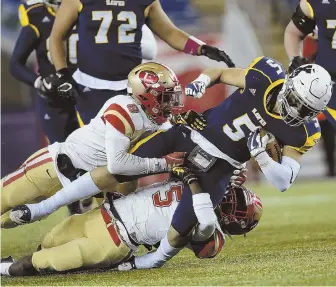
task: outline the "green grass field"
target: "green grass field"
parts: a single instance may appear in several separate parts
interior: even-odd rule
[[[296,183],[288,192],[280,193],[268,186],[250,186],[263,200],[264,212],[262,220],[258,227],[245,237],[235,237],[232,241],[228,239],[225,247],[217,258],[208,260],[200,260],[194,257],[190,251],[183,251],[169,262],[162,268],[154,270],[123,272],[112,271],[106,272],[94,272],[19,278],[2,278],[2,285],[174,285],[336,285],[336,181]],[[67,215],[64,209],[49,217],[45,221],[12,230],[2,232],[2,257],[12,255],[16,258],[33,252],[42,236],[56,223]]]

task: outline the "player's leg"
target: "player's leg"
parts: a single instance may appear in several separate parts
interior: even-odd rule
[[[117,91],[107,90],[100,90],[92,89],[78,84],[79,97],[78,95],[77,100],[76,108],[78,113],[78,117],[80,124],[88,124],[92,118],[96,116],[107,100],[117,95],[125,95],[127,94],[126,90]]]
[[[24,162],[19,169],[3,178],[1,182],[2,183],[1,200],[1,215],[16,206],[33,202],[37,200],[49,197],[61,188],[61,184],[59,180],[50,154],[49,153],[47,148],[44,148],[35,153]]]
[[[43,242],[41,250],[33,254],[31,262],[37,271],[46,270],[63,271],[81,268],[89,268],[108,267],[119,263],[130,256],[131,252],[130,248],[124,243],[119,235],[113,219],[109,217],[107,213],[102,213],[101,209],[97,208],[83,215],[73,215],[71,220],[67,219],[64,224],[59,225],[56,231],[54,228],[51,233],[47,235]],[[77,228],[77,232],[72,230]],[[104,221],[103,216],[107,217]]]
[[[69,116],[67,111],[62,111],[61,109],[55,108],[50,106],[47,101],[39,96],[37,96],[36,105],[37,112],[43,132],[48,139],[49,143],[51,144],[55,142],[61,142],[65,141],[67,134],[66,133]]]

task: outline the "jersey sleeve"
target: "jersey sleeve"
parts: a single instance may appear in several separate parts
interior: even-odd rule
[[[21,4],[18,9],[18,11],[20,23],[22,27],[29,26],[33,29],[37,36],[37,37],[41,37],[40,36],[39,24],[41,23],[41,17],[45,12],[45,8],[43,2],[40,0],[30,0],[25,4]]]
[[[248,89],[254,97],[256,95],[263,96],[267,90],[270,90],[279,84],[284,82],[285,76],[285,70],[283,66],[277,61],[273,59],[266,57],[258,57],[252,62],[246,70],[245,75],[245,90]]]
[[[138,107],[134,104],[126,104],[122,105],[114,103],[107,108],[103,114],[102,119],[106,125],[108,123],[123,135],[127,136],[127,137],[131,138],[137,128],[138,125],[142,123],[142,119]]]
[[[288,146],[298,151],[299,153],[304,154],[314,147],[319,141],[321,137],[321,129],[319,123],[316,118],[303,126],[306,134],[303,141],[295,146]]]

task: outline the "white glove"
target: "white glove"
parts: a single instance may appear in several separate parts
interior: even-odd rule
[[[191,96],[195,98],[201,98],[205,92],[206,87],[206,83],[199,81],[195,81],[187,85],[185,89],[185,93],[187,96]]]
[[[239,187],[244,184],[247,178],[247,176],[246,172],[248,171],[247,168],[242,168],[244,169],[240,169],[234,170],[233,174],[230,179],[229,181],[231,186],[234,187]]]
[[[267,133],[262,137],[261,138],[260,131],[261,129],[259,128],[253,132],[250,133],[247,143],[248,148],[252,157],[256,158],[259,154],[266,151],[266,147],[267,143],[271,140],[272,136],[271,134]]]

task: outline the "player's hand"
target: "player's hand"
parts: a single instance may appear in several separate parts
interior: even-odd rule
[[[34,84],[34,88],[36,88],[39,96],[45,99],[49,99],[48,98],[50,94],[51,92],[52,94],[53,88],[51,84],[50,86],[48,82],[46,82],[46,79],[40,76],[35,80]]]
[[[195,98],[200,98],[204,95],[206,88],[206,83],[205,83],[201,81],[195,81],[187,85],[185,89],[185,93],[187,96],[191,96]]]
[[[175,179],[181,180],[186,184],[190,184],[193,182],[198,181],[197,177],[193,172],[192,170],[186,167],[181,166],[179,167],[173,167],[171,171],[171,174],[172,178],[177,178]]]
[[[207,124],[206,120],[203,115],[192,110],[189,110],[188,112],[180,114],[174,115],[173,114],[172,119],[171,118],[173,124],[187,125],[191,127],[193,129],[199,131],[203,130],[207,125]]]
[[[59,94],[61,98],[74,101],[75,103],[77,94],[76,83],[72,77],[71,73],[70,72],[67,68],[64,68],[56,72],[55,76],[53,79],[53,85],[55,85]]]
[[[227,54],[223,51],[218,49],[218,48],[207,45],[202,45],[201,48],[201,55],[203,55],[213,60],[219,61],[220,62],[224,62],[226,63],[228,67],[235,67],[235,65]]]
[[[303,65],[308,64],[308,59],[304,57],[300,56],[295,56],[291,61],[289,65],[288,71],[290,75],[296,68],[297,68]]]
[[[271,135],[268,133],[267,133],[262,137],[261,138],[260,131],[261,129],[259,128],[253,132],[250,133],[247,143],[248,148],[252,157],[256,158],[261,153],[266,151],[266,146],[267,144],[270,140],[271,139]]]
[[[244,169],[240,169],[234,170],[233,174],[230,179],[229,182],[232,187],[239,187],[243,185],[247,179],[247,168],[242,168]]]
[[[129,260],[118,265],[117,269],[119,270],[117,271],[128,271],[132,270],[137,269],[135,264],[134,261],[135,257],[133,255]]]
[[[167,171],[171,171],[173,167],[177,166],[181,166],[184,162],[185,153],[183,152],[176,152],[171,154],[170,154],[163,157],[166,161],[167,169]]]

